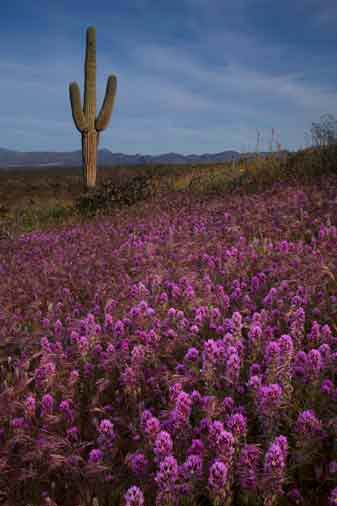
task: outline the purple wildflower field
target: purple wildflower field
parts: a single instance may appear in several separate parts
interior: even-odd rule
[[[337,505],[337,179],[330,176],[306,185],[278,183],[258,194],[235,194],[202,200],[178,193],[86,223],[54,231],[28,233],[0,244],[0,330],[1,346],[0,419],[0,491],[8,505],[88,506],[92,504],[136,506],[211,505]]]

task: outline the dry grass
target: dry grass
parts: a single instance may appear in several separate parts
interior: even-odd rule
[[[337,150],[335,146],[328,149],[306,149],[285,158],[274,157],[264,158],[258,156],[252,160],[242,160],[234,164],[230,163],[207,165],[157,166],[140,166],[104,168],[98,171],[97,186],[107,179],[117,185],[122,185],[135,176],[151,176],[158,195],[168,194],[173,191],[191,191],[198,199],[204,195],[220,194],[239,188],[245,191],[256,191],[276,181],[281,181],[290,177],[307,179],[314,176],[337,171]],[[80,215],[76,207],[76,201],[83,191],[83,184],[80,170],[72,168],[71,169],[27,170],[18,172],[0,171],[0,232],[8,231],[13,235],[38,229],[47,229],[51,227],[61,227],[87,219]]]

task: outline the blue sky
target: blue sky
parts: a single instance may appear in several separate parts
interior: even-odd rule
[[[337,0],[194,0],[95,0],[1,0],[0,5],[0,84],[1,112],[0,117],[1,147],[23,151],[43,150],[64,151],[81,149],[81,138],[73,123],[69,101],[68,86],[71,81],[78,81],[83,96],[83,75],[86,27],[93,25],[97,31],[97,109],[101,107],[108,74],[117,75],[118,87],[115,106],[109,126],[102,134],[100,147],[109,149],[114,152],[156,154],[175,151],[184,154],[222,151],[228,149],[243,151],[256,149],[257,129],[261,132],[261,149],[268,149],[272,127],[280,144],[289,150],[305,146],[305,133],[322,113],[330,113],[337,117]]]

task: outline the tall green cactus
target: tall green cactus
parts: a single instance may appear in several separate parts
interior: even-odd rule
[[[116,76],[110,75],[108,78],[104,100],[99,114],[96,120],[96,29],[92,27],[87,28],[86,41],[85,75],[84,92],[84,104],[82,112],[81,103],[80,90],[77,82],[72,82],[69,86],[70,99],[73,119],[76,127],[82,134],[82,150],[84,183],[87,188],[95,187],[96,181],[96,167],[97,149],[99,141],[99,133],[107,127],[111,116],[115,98],[117,83]]]

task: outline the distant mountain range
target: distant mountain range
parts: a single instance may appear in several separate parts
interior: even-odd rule
[[[107,149],[100,149],[98,152],[97,163],[98,167],[138,165],[160,165],[202,164],[221,163],[244,158],[255,156],[255,153],[240,153],[236,151],[229,150],[218,153],[212,154],[207,153],[199,155],[184,155],[174,152],[157,155],[140,155],[142,154],[129,155],[121,153],[113,153]],[[0,148],[0,170],[8,170],[22,168],[36,169],[58,167],[80,167],[82,164],[82,154],[81,150],[66,152],[46,152],[42,151],[22,152]],[[281,157],[288,152],[282,151],[274,154]],[[264,152],[260,156],[267,156],[272,153]]]

